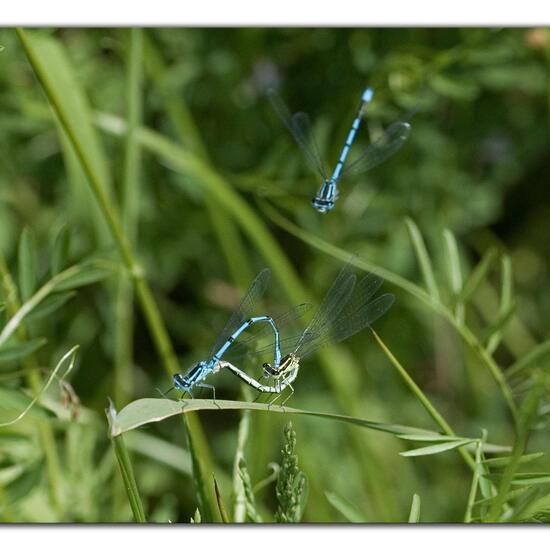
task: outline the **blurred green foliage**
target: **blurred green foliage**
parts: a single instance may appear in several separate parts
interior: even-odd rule
[[[312,298],[321,299],[340,264],[281,228],[261,206],[266,201],[305,232],[416,282],[423,280],[404,220],[407,215],[418,224],[434,264],[435,282],[448,288],[448,266],[443,230],[450,229],[457,238],[460,264],[467,274],[492,246],[511,257],[515,309],[494,356],[503,368],[526,356],[550,332],[549,238],[550,194],[547,177],[550,166],[550,35],[546,29],[260,29],[148,29],[143,32],[142,124],[171,140],[219,174],[266,225]],[[27,417],[20,428],[0,431],[0,506],[5,521],[128,521],[131,517],[102,414],[109,396],[120,396],[114,365],[116,344],[115,284],[113,279],[83,289],[49,317],[27,324],[28,337],[49,340],[33,353],[36,366],[52,367],[63,352],[79,344],[79,365],[70,382],[83,407],[79,423],[56,417],[52,427],[61,481],[58,507],[52,508],[47,465],[35,428],[49,419]],[[137,232],[133,240],[184,371],[207,352],[243,288],[267,261],[251,237],[196,180],[144,146],[136,175]],[[14,30],[2,28],[0,37],[0,251],[25,300],[36,284],[19,272],[17,242],[34,239],[36,282],[48,279],[53,245],[62,226],[70,229],[69,256],[75,261],[90,254],[116,258],[115,247],[83,185],[85,177],[49,106]],[[462,521],[472,476],[456,452],[410,459],[397,454],[408,447],[390,436],[300,417],[293,418],[300,466],[308,478],[309,496],[302,521],[348,521],[330,502],[346,502],[368,521],[406,521],[415,492],[422,498],[422,522]],[[403,290],[387,283],[384,288],[397,294],[396,306],[377,323],[375,330],[460,435],[477,438],[485,427],[491,441],[509,445],[513,432],[499,388],[450,325]],[[312,360],[302,369],[290,405],[434,429],[432,423],[367,331],[342,346],[337,362],[322,370]],[[342,197],[328,216],[317,215],[308,202],[320,185],[264,97],[268,87],[277,87],[293,111],[304,110],[311,115],[322,152],[330,164],[337,159],[364,86],[375,87],[375,99],[350,158],[385,126],[416,108],[409,141],[392,160],[341,189]],[[128,29],[54,29],[28,31],[61,43],[76,82],[90,104],[99,136],[93,155],[107,160],[99,169],[119,205],[126,171],[124,143],[105,116],[128,116],[127,65],[131,39]],[[127,444],[148,521],[189,521],[197,509],[191,462],[181,421],[173,420],[146,429],[155,439],[148,443],[128,436]],[[154,395],[156,386],[164,389],[171,383],[160,363],[140,309],[133,308],[132,355],[127,400]],[[200,418],[225,503],[231,502],[231,474],[237,446],[238,414],[204,412]],[[285,419],[252,413],[244,451],[253,485],[270,474],[267,465],[279,456]],[[478,289],[467,312],[468,322],[483,342],[485,322],[498,322],[500,278],[498,265]],[[224,372],[215,381],[219,397],[240,398],[242,387]],[[289,307],[289,287],[277,279],[271,286],[268,307]],[[263,518],[276,507],[274,485],[255,497]],[[533,450],[549,452],[543,430],[532,436]],[[12,379],[0,382],[11,390],[27,387],[28,382]],[[352,389],[355,401],[349,401],[331,378]],[[544,457],[537,462],[537,472],[550,468],[550,459]]]

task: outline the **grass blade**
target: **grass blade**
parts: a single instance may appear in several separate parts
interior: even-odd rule
[[[462,289],[463,281],[457,242],[454,234],[446,228],[443,233],[446,247],[449,265],[448,264],[450,282],[450,286],[455,299],[455,316],[458,322],[462,324],[464,323],[465,310],[464,303],[459,298]]]
[[[37,281],[36,251],[34,238],[28,227],[23,229],[20,237],[18,249],[18,264],[19,286],[20,296],[23,301],[27,300],[33,293],[36,287]]]
[[[138,489],[133,470],[129,455],[124,444],[123,436],[121,435],[113,438],[113,442],[115,451],[123,481],[131,508],[136,522],[141,523],[145,523],[146,519],[140,495]]]
[[[231,522],[227,513],[225,505],[222,497],[220,491],[216,478],[213,473],[213,481],[216,498],[219,513],[223,523],[231,523]]]
[[[409,516],[408,523],[420,523],[421,500],[418,494],[414,494],[413,497]]]
[[[480,262],[476,266],[464,284],[462,290],[457,299],[462,302],[466,302],[475,292],[486,277],[494,262],[498,256],[498,251],[494,248],[490,248],[483,256]]]
[[[438,436],[437,432],[433,432],[425,429],[395,424],[387,424],[339,414],[310,411],[261,403],[236,401],[203,399],[175,400],[155,398],[143,398],[132,402],[118,412],[111,425],[111,435],[114,437],[148,424],[161,421],[180,414],[187,414],[191,412],[204,410],[213,411],[236,410],[246,410],[276,413],[296,414],[340,421],[366,428],[396,435],[407,434],[412,434]]]
[[[504,324],[509,320],[509,316],[513,311],[514,306],[513,299],[513,289],[512,266],[511,260],[509,256],[503,256],[501,262],[501,290],[499,310],[499,319],[497,322],[497,329],[491,336],[488,341],[486,348],[488,353],[492,355],[500,343],[502,336],[503,328],[499,326],[499,320],[504,319]]]
[[[424,240],[417,225],[412,219],[407,217],[405,221],[417,258],[424,280],[428,292],[433,299],[440,302],[440,297],[434,275],[432,264],[427,251]]]
[[[325,492],[326,497],[329,502],[336,510],[342,514],[347,521],[351,523],[366,523],[367,520],[351,503],[335,494],[330,492]]]
[[[550,339],[539,344],[529,351],[529,353],[517,360],[506,372],[506,375],[509,379],[528,370],[535,367],[541,369],[543,369],[550,365]]]
[[[30,340],[3,347],[0,350],[0,363],[3,363],[21,359],[33,353],[45,345],[47,341],[45,338],[38,338]]]
[[[458,448],[475,442],[476,440],[466,439],[464,440],[447,442],[423,447],[407,451],[401,452],[399,454],[405,457],[413,457],[430,455],[437,454]]]

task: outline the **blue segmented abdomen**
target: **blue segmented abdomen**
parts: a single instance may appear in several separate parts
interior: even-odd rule
[[[332,183],[336,183],[340,176],[343,166],[356,135],[358,128],[359,128],[365,105],[369,103],[373,99],[374,93],[373,89],[369,87],[364,91],[361,99],[361,103],[358,110],[349,132],[343,148],[331,178]]]
[[[274,358],[275,364],[279,365],[281,360],[280,343],[280,339],[278,330],[274,321],[270,316],[258,316],[250,318],[243,323],[226,341],[216,353],[215,353],[210,362],[214,365],[220,361],[223,355],[231,346],[236,339],[246,330],[251,326],[257,323],[266,322],[271,325],[274,335],[275,341],[274,352],[275,356]]]

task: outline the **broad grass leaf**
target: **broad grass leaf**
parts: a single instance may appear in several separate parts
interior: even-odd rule
[[[158,422],[179,414],[202,410],[218,411],[227,410],[249,410],[276,413],[299,414],[344,422],[379,431],[394,434],[401,434],[405,433],[431,435],[436,437],[440,434],[423,429],[400,425],[386,424],[343,415],[328,413],[309,411],[260,403],[234,401],[197,399],[176,401],[168,399],[144,398],[132,402],[125,407],[114,417],[111,427],[111,435],[115,436],[153,422]]]

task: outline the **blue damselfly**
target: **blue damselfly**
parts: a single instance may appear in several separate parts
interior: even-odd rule
[[[358,281],[348,264],[341,270],[306,329],[298,335],[286,338],[275,344],[280,346],[279,361],[263,363],[263,378],[267,379],[266,384],[252,377],[232,363],[223,362],[223,368],[227,368],[249,385],[262,393],[280,394],[271,402],[274,402],[287,387],[292,391],[283,403],[295,392],[292,385],[297,376],[300,365],[300,361],[327,344],[341,342],[369,326],[388,311],[394,302],[394,295],[387,293],[372,299],[384,281],[371,272]],[[265,348],[258,353],[272,352],[273,345]]]
[[[196,387],[203,388],[211,388],[215,400],[215,389],[213,385],[203,383],[207,376],[217,373],[222,368],[220,364],[221,359],[239,336],[254,324],[261,323],[267,323],[274,333],[274,361],[280,361],[280,353],[279,334],[274,320],[269,316],[252,316],[253,309],[266,290],[270,277],[270,269],[264,269],[256,277],[216,340],[207,359],[199,362],[184,374],[177,373],[173,377],[173,388],[193,396],[192,390]]]
[[[313,169],[322,177],[322,183],[320,189],[312,201],[313,206],[319,213],[325,213],[331,210],[339,196],[338,183],[342,178],[366,172],[380,164],[396,153],[406,140],[410,132],[410,123],[403,121],[395,122],[386,129],[383,134],[368,146],[361,155],[344,168],[344,164],[355,138],[367,105],[373,100],[374,92],[372,88],[367,88],[362,95],[359,107],[332,175],[329,178],[311,130],[311,124],[308,115],[302,112],[292,114],[277,92],[272,89],[268,91],[268,95],[275,110],[286,126],[304,153]]]

